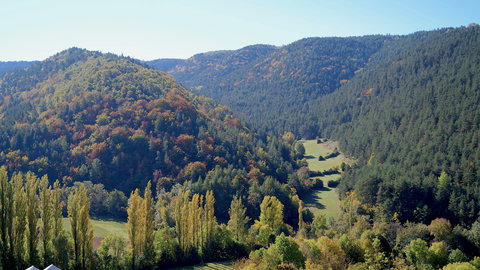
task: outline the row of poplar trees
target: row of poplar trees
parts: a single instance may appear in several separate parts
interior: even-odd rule
[[[57,181],[51,186],[46,175],[40,178],[32,173],[14,173],[10,178],[4,166],[0,168],[0,269],[24,269],[31,265],[45,267],[53,263],[62,269],[95,269],[96,260],[102,257],[102,251],[94,253],[93,244],[93,229],[90,219],[90,200],[86,186],[82,184],[67,194]],[[180,191],[173,199],[174,228],[178,246],[184,258],[208,258],[214,247],[215,230],[218,226],[214,211],[215,198],[212,191],[207,191],[205,195],[193,194],[189,191]],[[127,225],[129,253],[121,252],[122,255],[116,255],[117,260],[126,255],[126,266],[115,261],[115,265],[122,268],[143,269],[153,266],[157,261],[154,241],[155,237],[155,228],[166,228],[167,224],[156,224],[155,201],[152,194],[150,181],[142,194],[138,188],[131,193],[127,210],[128,218]],[[228,227],[235,241],[243,242],[247,233],[247,225],[250,219],[245,215],[246,209],[239,198],[234,198],[229,212],[230,216]],[[276,228],[279,222],[283,223],[283,206],[278,209],[270,204],[281,204],[269,196],[262,206],[261,222]],[[71,230],[68,234],[63,225],[63,212],[66,194],[68,198],[66,207]],[[157,215],[165,215],[165,208],[159,207]],[[125,241],[120,238],[120,250],[124,250]],[[109,254],[110,245],[103,245],[109,248],[103,252]]]
[[[212,191],[208,191],[205,195],[197,194],[191,195],[190,191],[181,191],[175,198],[174,217],[175,215],[175,228],[180,250],[185,258],[193,258],[197,256],[203,257],[210,250],[215,228],[217,224],[214,212],[214,207],[215,199]],[[127,228],[129,240],[131,248],[131,269],[145,268],[155,263],[155,249],[154,245],[155,233],[155,210],[154,201],[152,197],[151,186],[150,181],[145,189],[143,199],[138,189],[132,192],[129,200]]]
[[[86,187],[82,184],[68,195],[67,210],[72,232],[67,233],[64,228],[62,211],[64,204],[61,199],[65,189],[61,188],[58,180],[51,186],[46,175],[40,178],[32,173],[16,173],[9,177],[5,167],[0,167],[0,251],[1,269],[24,269],[31,265],[45,267],[53,263],[63,269],[94,269],[93,237],[93,229],[90,219],[90,201]],[[211,247],[214,231],[217,224],[214,212],[215,199],[211,190],[204,195],[196,194],[192,196],[188,190],[176,196],[175,213],[175,226],[180,249],[185,257],[203,256]],[[129,200],[127,228],[130,251],[130,269],[144,268],[155,263],[155,217],[154,200],[149,181],[142,197],[138,189],[132,192]]]
[[[24,269],[30,265],[36,265],[45,267],[54,262],[61,268],[65,269],[69,267],[70,254],[70,237],[64,230],[62,219],[62,213],[63,205],[61,199],[63,190],[57,181],[51,186],[46,175],[40,178],[32,173],[16,173],[9,177],[5,167],[0,167],[0,257],[2,269]],[[87,269],[91,255],[93,240],[93,230],[89,219],[90,203],[86,189],[82,184],[79,189],[74,190],[68,197],[68,213],[72,229],[71,238],[73,242],[74,268]]]

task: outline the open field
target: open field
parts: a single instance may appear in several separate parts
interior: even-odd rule
[[[329,169],[335,166],[339,166],[343,161],[347,164],[352,164],[352,160],[351,160],[341,153],[337,156],[323,161],[319,161],[318,158],[320,155],[324,157],[331,153],[335,152],[338,147],[337,143],[333,141],[329,141],[319,144],[318,145],[316,140],[303,140],[302,142],[306,150],[305,157],[308,163],[309,169],[312,171],[324,171]]]
[[[113,233],[127,239],[128,237],[125,223],[121,222],[101,220],[91,220],[93,227],[94,233],[94,237],[103,238],[107,236],[108,234]],[[63,221],[64,227],[67,231],[71,231],[71,227],[70,222],[68,218],[64,218]]]
[[[323,214],[328,218],[333,217],[337,217],[340,210],[338,195],[335,188],[323,188],[321,189],[313,190],[306,195],[302,198],[304,202],[306,208],[308,208],[314,215]]]
[[[328,181],[331,180],[337,180],[341,176],[338,174],[329,175],[320,177],[314,177],[322,180],[324,184],[324,188],[320,189],[312,190],[301,199],[304,201],[306,207],[316,215],[320,213],[324,214],[327,218],[332,217],[336,217],[338,214],[340,209],[339,205],[340,203],[336,189],[327,187]],[[306,150],[305,155],[310,171],[323,171],[331,169],[332,167],[339,166],[343,161],[347,164],[353,164],[352,160],[348,159],[345,155],[341,154],[335,157],[323,161],[319,161],[318,158],[320,155],[324,157],[333,152],[335,152],[338,147],[336,142],[332,141],[328,141],[323,143],[317,144],[317,140],[303,140],[302,142]]]
[[[177,267],[170,270],[230,270],[234,269],[232,267],[233,262],[214,262],[216,263],[211,263],[201,264],[193,266],[181,267]]]

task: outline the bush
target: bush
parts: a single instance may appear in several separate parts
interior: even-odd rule
[[[339,169],[332,168],[327,170],[326,170],[321,173],[324,175],[330,175],[335,174],[339,174],[341,173],[337,170]]]
[[[328,183],[328,187],[332,188],[336,188],[338,186],[339,182],[340,181],[333,180],[329,180]]]
[[[320,177],[325,175],[321,172],[317,171],[310,171],[309,176],[312,177]]]
[[[337,157],[337,156],[341,154],[337,151],[336,151],[334,152],[333,152],[327,155],[325,158],[326,159]]]
[[[319,178],[312,178],[312,188],[323,188],[324,186],[324,185],[323,181]]]

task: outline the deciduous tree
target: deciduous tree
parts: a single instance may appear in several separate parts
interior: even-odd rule
[[[250,218],[246,216],[246,211],[247,209],[243,206],[242,199],[238,197],[234,197],[232,201],[230,206],[229,213],[230,218],[228,222],[228,228],[233,234],[233,238],[237,241],[241,242],[245,240],[247,229],[247,225],[250,220]]]

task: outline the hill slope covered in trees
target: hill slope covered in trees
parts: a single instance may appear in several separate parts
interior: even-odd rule
[[[131,59],[73,48],[53,56],[26,69],[6,74],[0,81],[0,139],[1,162],[7,165],[9,171],[32,171],[38,174],[48,173],[51,179],[60,179],[66,182],[90,180],[96,183],[103,183],[107,189],[117,188],[128,192],[134,188],[144,186],[149,179],[160,180],[168,188],[177,183],[182,183],[187,180],[195,182],[216,167],[236,169],[243,175],[253,169],[262,175],[270,175],[286,181],[288,174],[293,171],[290,150],[286,145],[272,140],[268,145],[233,116],[228,108],[214,104],[210,99],[192,94],[166,74],[146,67],[139,62]]]
[[[332,92],[353,77],[355,73],[365,67],[370,57],[392,38],[388,36],[368,36],[364,37],[340,38],[306,38],[285,46],[277,47],[266,45],[255,45],[232,51],[222,51],[205,53],[196,55],[186,60],[178,60],[174,66],[170,59],[151,61],[149,64],[164,71],[168,72],[188,88],[213,98],[230,107],[235,112],[240,114],[258,129],[280,134],[286,131],[296,131],[298,125],[291,115],[302,108],[303,104],[307,101]],[[302,135],[315,136],[310,128],[303,126]]]
[[[374,205],[380,201],[388,214],[398,213],[403,220],[428,221],[439,216],[445,216],[456,222],[470,224],[478,217],[480,195],[477,191],[480,158],[478,154],[479,122],[478,55],[479,49],[478,26],[473,24],[468,27],[443,29],[416,33],[403,36],[376,36],[356,38],[316,38],[304,39],[280,48],[271,48],[270,52],[250,58],[249,63],[237,68],[233,61],[228,62],[229,56],[242,54],[243,49],[195,56],[179,63],[168,71],[187,86],[227,104],[253,122],[261,129],[280,134],[287,129],[302,137],[324,136],[339,140],[342,150],[360,161],[361,169],[352,171],[344,177],[342,186],[344,191],[355,189],[362,201]],[[443,190],[437,179],[443,171],[449,176],[447,188]]]
[[[478,269],[480,265],[479,172],[480,28],[474,25],[468,28],[446,29],[388,38],[348,80],[341,83],[329,93],[318,93],[290,108],[297,110],[287,118],[279,113],[279,119],[294,119],[299,125],[283,125],[302,131],[303,135],[325,136],[339,140],[342,149],[358,159],[358,166],[346,167],[340,185],[342,196],[338,218],[329,221],[322,215],[311,216],[297,195],[312,186],[304,160],[296,161],[304,152],[292,133],[285,133],[282,138],[268,137],[264,140],[235,118],[228,109],[187,91],[167,74],[148,68],[136,60],[77,49],[67,50],[27,69],[7,74],[0,80],[0,160],[6,167],[0,167],[1,261],[3,268],[39,262],[46,266],[52,258],[66,269],[154,269],[209,260],[239,259],[250,251],[249,258],[238,261],[234,267],[240,269]],[[95,200],[88,199],[88,182],[68,188],[56,184],[50,188],[46,177],[39,179],[31,173],[7,175],[6,168],[11,172],[28,170],[60,178],[68,185],[73,181],[91,180],[128,191],[142,185],[151,177],[156,185],[156,195],[152,194],[150,183],[142,193],[138,189],[131,193],[127,210],[129,246],[124,239],[113,236],[105,238],[97,251],[92,251],[93,241],[88,213]],[[69,193],[67,210],[72,224],[81,219],[78,233],[66,234],[60,226],[48,226],[62,220],[62,200]],[[240,62],[238,67],[212,67],[213,63],[205,64],[203,76],[214,76],[217,68],[228,70],[222,77],[238,76],[249,61]],[[165,68],[178,67],[184,60],[155,63]],[[232,52],[214,52],[215,57],[227,59]],[[274,55],[279,49],[266,46],[265,50]],[[263,56],[249,54],[260,63]]]
[[[0,62],[0,76],[4,75],[5,73],[13,71],[18,69],[22,69],[28,67],[37,62],[38,61],[7,61],[5,62]]]
[[[361,160],[363,164],[369,164],[345,177],[342,185],[345,190],[355,188],[363,201],[372,204],[379,203],[390,215],[397,211],[403,220],[427,221],[438,216],[447,217],[453,221],[470,224],[477,219],[480,208],[480,194],[478,190],[480,166],[479,144],[480,132],[480,65],[480,27],[474,26],[468,28],[446,29],[429,32],[422,32],[407,36],[379,52],[366,70],[358,75],[348,84],[331,94],[309,104],[313,114],[318,116],[319,129],[324,135],[339,139],[342,149]],[[437,179],[444,171],[446,178]]]

